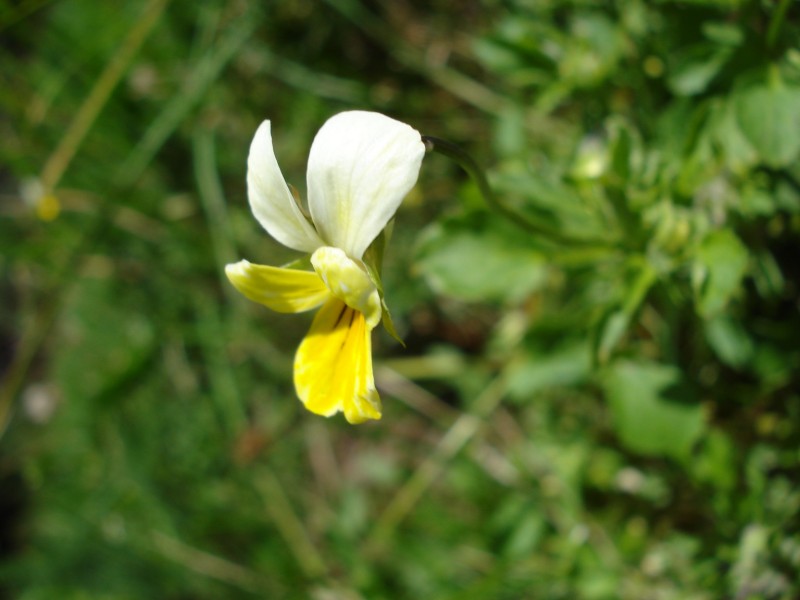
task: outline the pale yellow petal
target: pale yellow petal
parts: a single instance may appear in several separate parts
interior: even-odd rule
[[[330,247],[323,247],[316,250],[311,257],[311,263],[319,276],[327,286],[333,295],[345,302],[348,306],[365,315],[368,328],[372,329],[381,321],[382,307],[379,293],[362,262],[353,260],[346,255],[342,249]]]
[[[343,410],[346,420],[354,424],[381,417],[380,399],[374,384],[372,364],[370,333],[363,314],[349,307],[339,299],[333,298],[324,304],[315,318],[308,334],[299,347],[295,358],[294,371],[295,388],[300,399],[308,410],[327,417]]]
[[[227,265],[225,271],[228,278],[237,290],[250,300],[260,303],[275,311],[285,313],[294,313],[306,311],[318,307],[332,296],[321,279],[315,272],[253,264],[243,260],[236,263]]]

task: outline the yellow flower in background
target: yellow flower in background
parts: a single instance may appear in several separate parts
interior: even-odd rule
[[[281,173],[273,151],[269,120],[260,125],[249,150],[247,179],[249,203],[256,218],[272,237],[287,247],[310,254],[312,270],[251,264],[245,260],[225,266],[228,279],[243,295],[278,312],[295,313],[321,307],[296,354],[294,364],[294,383],[299,398],[311,412],[329,417],[341,410],[351,424],[381,417],[380,399],[374,384],[371,349],[371,331],[382,320],[383,304],[376,270],[364,263],[364,254],[392,218],[403,199],[416,182],[425,148],[419,133],[407,125],[375,112],[351,111],[338,114],[327,121],[315,137],[310,152],[307,172],[308,218],[292,194]]]

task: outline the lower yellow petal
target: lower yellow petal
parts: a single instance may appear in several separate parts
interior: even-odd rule
[[[253,264],[244,260],[227,265],[225,271],[228,278],[237,290],[250,300],[260,303],[277,312],[290,313],[301,312],[315,308],[327,300],[331,295],[324,283],[315,272]]]
[[[315,317],[310,330],[298,349],[294,365],[294,380],[297,394],[308,410],[328,417],[342,410],[349,423],[360,423],[370,419],[379,419],[381,415],[380,399],[374,384],[371,350],[371,332],[362,313],[349,307],[339,299],[333,298],[326,302]]]

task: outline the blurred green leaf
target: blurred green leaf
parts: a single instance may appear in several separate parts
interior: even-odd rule
[[[462,300],[517,301],[539,288],[546,279],[546,267],[544,257],[537,251],[530,248],[526,234],[504,220],[491,214],[474,213],[465,217],[459,217],[441,221],[428,228],[421,239],[416,254],[416,266],[436,291]]]
[[[772,194],[769,191],[750,185],[741,190],[740,202],[736,208],[746,217],[766,216],[770,216],[775,213],[778,208]]]
[[[766,250],[762,250],[755,253],[753,257],[753,279],[759,294],[765,298],[774,298],[780,295],[784,290],[786,285],[786,281],[774,255]]]
[[[631,123],[620,119],[609,122],[610,138],[611,170],[621,182],[628,182],[635,170],[636,164],[641,157],[641,139],[639,133]]]
[[[711,484],[714,488],[729,491],[735,487],[737,475],[736,452],[732,438],[720,429],[711,428],[704,438],[697,454],[691,462],[691,472],[696,479]],[[732,498],[727,494],[720,494],[714,500],[716,507],[722,512],[727,512],[734,503]]]
[[[734,97],[737,117],[743,132],[760,156],[763,163],[774,168],[788,167],[800,153],[800,87],[784,83],[775,72],[767,82],[753,83],[739,90]]]
[[[731,318],[726,316],[718,316],[704,323],[706,338],[712,348],[723,363],[735,368],[744,366],[753,357],[754,343],[742,326]]]
[[[742,130],[736,115],[736,105],[732,102],[728,100],[714,104],[711,109],[709,128],[709,136],[714,140],[721,150],[728,168],[737,173],[744,173],[758,162],[758,154]]]
[[[553,231],[556,235],[577,239],[606,239],[616,232],[609,227],[608,207],[603,199],[593,195],[591,188],[583,189],[568,182],[565,177],[558,177],[552,168],[536,170],[516,167],[507,172],[497,173],[491,180],[496,193],[504,196],[506,205],[515,206],[522,217],[548,231]],[[526,244],[530,246],[540,246],[542,239],[532,234]]]
[[[532,394],[553,387],[576,385],[586,380],[590,372],[590,350],[587,344],[579,342],[561,345],[557,348],[524,353],[516,364],[510,366],[508,377],[508,391],[510,396],[520,401],[528,400]]]
[[[710,316],[716,314],[724,308],[739,289],[747,268],[749,257],[748,250],[735,234],[729,228],[711,232],[702,242],[698,249],[694,265],[693,278],[697,309],[701,315]]]
[[[677,95],[686,96],[693,96],[705,92],[713,80],[725,65],[731,53],[730,49],[713,44],[704,44],[693,47],[677,56],[672,66],[668,82],[672,91]]]
[[[610,312],[602,319],[598,329],[599,334],[596,339],[597,339],[595,355],[599,363],[604,363],[608,361],[614,348],[616,348],[629,328],[631,322],[632,314],[622,309],[617,309]]]
[[[779,180],[776,184],[774,194],[775,203],[779,209],[793,215],[800,215],[800,187],[795,180],[788,178],[785,180]]]
[[[693,445],[706,427],[702,408],[688,389],[678,368],[649,362],[620,360],[610,365],[602,378],[602,386],[610,405],[614,428],[622,443],[631,450],[646,455],[671,457],[681,461],[687,460]]]
[[[620,305],[612,307],[598,324],[594,338],[594,355],[599,363],[603,364],[608,361],[632,323],[635,315],[644,301],[652,286],[656,283],[658,275],[656,271],[649,262],[645,261],[640,264],[639,270],[627,285],[621,298]]]
[[[709,21],[704,23],[702,28],[704,36],[708,39],[717,44],[734,47],[740,45],[744,40],[744,35],[742,27],[739,23],[731,22],[719,22]]]
[[[564,40],[564,54],[558,64],[559,73],[562,78],[573,83],[577,87],[593,87],[611,74],[624,51],[624,39],[616,23],[600,12],[587,12],[577,15],[570,25],[570,37]]]

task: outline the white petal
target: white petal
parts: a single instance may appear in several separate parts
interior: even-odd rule
[[[307,178],[309,207],[316,229],[326,244],[343,249],[351,258],[360,259],[366,249],[395,213],[403,198],[416,182],[425,148],[419,133],[409,126],[378,113],[358,111],[339,113],[325,123],[315,138],[310,151]]]
[[[284,245],[300,251],[311,252],[323,244],[313,227],[303,215],[295,201],[282,175],[274,154],[269,121],[264,121],[258,129],[251,144],[248,161],[247,183],[250,206],[255,217],[271,236]]]

